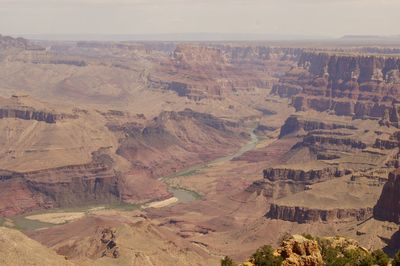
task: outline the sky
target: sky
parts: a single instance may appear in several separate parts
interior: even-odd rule
[[[240,34],[266,34],[323,37],[339,37],[345,35],[395,35],[400,34],[400,0],[0,0],[0,34],[6,35],[31,34],[159,34],[182,33],[217,33]]]

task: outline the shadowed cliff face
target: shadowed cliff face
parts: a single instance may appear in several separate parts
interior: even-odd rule
[[[37,101],[33,99],[27,95],[14,95],[10,98],[4,98],[0,97],[0,119],[12,118],[26,120],[35,120],[41,122],[51,123],[55,123],[58,121],[66,119],[77,119],[78,115],[74,113],[60,113],[53,109],[39,106],[38,107],[30,106],[31,105],[41,105],[42,103]]]
[[[400,179],[399,171],[394,172],[390,173],[388,182],[384,186],[382,193],[378,201],[376,206],[374,208],[374,215],[377,219],[389,221],[397,223],[400,223]]]
[[[14,118],[28,120],[35,120],[41,122],[52,123],[56,123],[57,120],[60,120],[66,118],[74,118],[78,117],[76,115],[60,114],[43,111],[32,109],[34,108],[22,108],[16,109],[4,108],[0,108],[0,119],[5,118]]]

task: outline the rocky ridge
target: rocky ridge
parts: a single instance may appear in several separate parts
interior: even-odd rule
[[[43,48],[39,46],[35,45],[31,43],[27,40],[23,38],[17,37],[19,38],[14,38],[9,36],[5,36],[0,34],[0,49],[3,50],[12,48],[16,49],[33,50],[43,50]]]

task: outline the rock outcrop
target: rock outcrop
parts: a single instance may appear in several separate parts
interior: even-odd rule
[[[283,220],[293,222],[302,223],[325,222],[334,222],[346,220],[352,220],[361,221],[371,217],[373,212],[373,208],[347,209],[330,209],[326,210],[320,209],[311,209],[306,207],[284,206],[275,204],[271,204],[270,211],[266,214],[266,218]]]
[[[269,246],[264,246],[258,249],[252,258],[239,265],[247,266],[266,265],[266,264],[288,266],[317,266],[329,264],[330,265],[354,265],[363,264],[363,261],[379,261],[373,257],[375,252],[371,253],[365,248],[361,246],[356,240],[348,238],[335,236],[336,237],[314,237],[308,234],[303,235],[299,235],[285,236],[276,250],[274,250]],[[381,256],[376,257],[381,259]]]
[[[277,250],[276,253],[284,259],[281,265],[284,266],[290,266],[294,265],[305,266],[316,266],[323,265],[323,260],[318,242],[315,240],[308,239],[300,235],[294,235],[289,239],[283,241],[281,245]]]
[[[397,223],[400,223],[400,173],[398,170],[389,174],[389,178],[386,184],[384,185],[382,193],[374,209],[374,217],[381,220],[389,221]]]
[[[101,235],[101,239],[100,241],[104,249],[101,255],[103,257],[108,256],[106,257],[117,258],[119,257],[119,248],[117,244],[117,236],[116,229],[110,228],[106,228],[102,230]]]

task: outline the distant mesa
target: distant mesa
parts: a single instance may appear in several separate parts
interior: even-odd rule
[[[37,51],[41,50],[45,50],[45,48],[35,44],[33,44],[27,40],[23,38],[19,37],[20,38],[15,38],[8,36],[0,35],[0,48],[3,49],[16,49],[33,50],[37,50]]]

